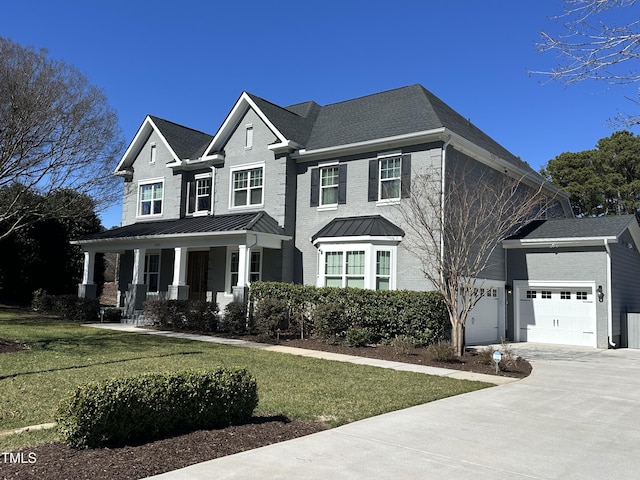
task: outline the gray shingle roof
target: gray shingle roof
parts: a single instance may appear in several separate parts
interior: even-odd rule
[[[350,217],[335,218],[322,228],[312,237],[312,242],[319,238],[347,237],[360,236],[405,236],[404,231],[385,218],[379,215],[368,216]]]
[[[570,238],[616,237],[623,233],[636,218],[632,215],[624,215],[622,216],[612,216],[581,218],[562,218],[536,221],[530,223],[513,236],[508,238],[508,240],[537,240]]]
[[[141,222],[85,236],[77,240],[80,243],[100,240],[141,238],[171,235],[230,232],[247,231],[285,236],[284,230],[278,225],[277,221],[264,212],[256,212],[237,214],[213,215],[183,218],[182,219]]]
[[[196,159],[202,156],[206,148],[213,138],[213,136],[163,119],[155,116],[149,115],[149,116],[165,138],[176,154],[181,160],[186,159]]]

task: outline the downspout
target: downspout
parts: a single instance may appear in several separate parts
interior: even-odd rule
[[[606,274],[607,292],[606,299],[607,297],[607,312],[608,320],[607,324],[608,330],[608,343],[610,347],[615,348],[618,346],[612,341],[613,336],[612,317],[612,298],[611,291],[612,293],[611,270],[611,252],[609,244],[607,240],[608,239],[604,239],[604,244],[607,255],[607,270]]]
[[[441,216],[440,221],[441,228],[440,243],[440,264],[443,265],[444,261],[444,236],[445,214],[445,195],[446,181],[445,177],[446,171],[446,152],[451,140],[451,135],[449,135],[442,148],[441,161],[441,184],[440,213]],[[444,285],[444,275],[443,268],[441,268],[440,275],[441,284]]]

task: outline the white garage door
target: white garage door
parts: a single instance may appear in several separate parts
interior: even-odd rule
[[[490,288],[492,289],[482,290],[482,297],[470,312],[466,322],[465,339],[465,344],[472,345],[500,342],[499,325],[499,292],[497,288]]]
[[[569,345],[596,346],[596,335],[595,328],[596,322],[594,292],[594,286],[585,284],[564,286],[552,285],[525,285],[517,288],[516,292],[518,305],[516,311],[516,327],[519,341],[546,343]]]

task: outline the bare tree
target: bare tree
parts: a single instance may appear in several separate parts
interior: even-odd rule
[[[537,45],[541,52],[554,52],[559,62],[558,68],[547,71],[532,71],[531,73],[542,74],[567,85],[588,80],[598,80],[613,84],[630,84],[640,81],[640,73],[637,62],[640,58],[640,15],[636,7],[636,0],[564,0],[564,13],[551,18],[562,23],[565,33],[557,35],[542,31],[541,40]],[[640,115],[618,115],[617,122],[627,126],[640,124]]]
[[[60,189],[72,189],[81,194],[88,194],[95,200],[98,209],[108,206],[117,198],[112,172],[123,145],[116,114],[109,106],[105,95],[100,89],[89,84],[85,76],[68,64],[47,58],[47,51],[24,47],[0,36],[0,240],[43,215],[64,216],[69,209],[64,206],[53,211],[46,199]]]
[[[452,330],[453,345],[458,356],[464,355],[466,321],[469,313],[486,292],[496,287],[490,280],[482,279],[489,269],[498,265],[503,259],[499,250],[500,242],[529,222],[537,219],[544,218],[548,211],[551,200],[541,185],[535,186],[524,178],[513,178],[486,167],[479,166],[459,169],[447,175],[443,194],[440,171],[420,173],[412,177],[411,194],[398,207],[403,220],[406,236],[403,244],[420,262],[422,271],[426,278],[444,298],[447,307]]]

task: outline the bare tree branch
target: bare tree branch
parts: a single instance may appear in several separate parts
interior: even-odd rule
[[[464,354],[464,331],[468,314],[481,299],[483,292],[495,287],[490,280],[485,280],[488,271],[500,261],[501,255],[498,250],[501,241],[529,222],[546,216],[551,212],[550,207],[556,203],[540,185],[534,187],[523,178],[511,178],[487,167],[479,166],[450,171],[447,175],[445,193],[441,187],[439,170],[416,174],[412,179],[411,195],[398,208],[406,229],[406,235],[403,245],[420,261],[423,274],[443,296],[447,305],[453,333],[454,346],[459,355]]]
[[[70,65],[47,58],[46,52],[24,47],[0,36],[0,188],[3,192],[0,207],[0,241],[31,218],[36,218],[46,210],[47,214],[63,216],[72,209],[62,206],[54,213],[47,206],[47,199],[61,189],[69,189],[93,197],[98,211],[114,203],[118,196],[112,172],[123,146],[116,113],[110,108],[103,92],[90,84],[82,74]]]

